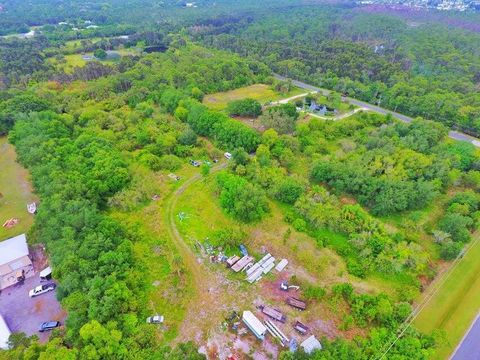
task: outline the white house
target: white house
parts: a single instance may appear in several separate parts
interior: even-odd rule
[[[0,314],[0,349],[2,349],[6,350],[9,348],[8,343],[9,338],[11,334],[10,330],[2,316]]]
[[[15,237],[0,242],[0,290],[2,290],[34,275],[34,270],[32,262],[29,256],[29,251],[25,234],[22,234]]]

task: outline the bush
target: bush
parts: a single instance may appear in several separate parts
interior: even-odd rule
[[[325,297],[326,293],[326,290],[322,287],[310,285],[306,285],[308,286],[304,287],[303,292],[304,297],[308,300],[321,300]]]
[[[262,112],[262,107],[259,102],[255,100],[250,98],[245,99],[233,101],[228,103],[227,111],[230,116],[239,116],[258,117]]]
[[[182,145],[191,146],[195,146],[197,143],[197,136],[195,132],[190,128],[188,128],[183,132],[182,132],[178,138],[178,143]]]
[[[139,155],[139,162],[144,165],[148,167],[150,169],[154,171],[159,171],[161,168],[160,162],[160,158],[157,156],[148,152],[144,152]]]
[[[297,180],[291,177],[285,177],[278,185],[275,192],[275,198],[280,201],[289,204],[294,204],[303,193],[304,189],[302,184]]]
[[[456,258],[462,250],[463,246],[463,244],[458,242],[454,242],[450,240],[448,240],[441,244],[440,253],[441,258],[445,260],[452,260]]]
[[[173,171],[178,170],[182,165],[182,160],[177,157],[178,156],[172,155],[164,155],[159,158],[158,166],[159,164],[159,169],[163,169]]]
[[[245,222],[250,222],[260,220],[269,210],[267,199],[263,190],[257,186],[250,183],[242,177],[236,175],[225,173],[220,173],[217,177],[217,182],[221,189],[220,196],[220,204],[228,213],[236,218]]]

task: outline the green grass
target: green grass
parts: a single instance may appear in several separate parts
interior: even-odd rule
[[[273,90],[269,85],[261,84],[255,84],[250,86],[244,87],[230,91],[211,94],[204,97],[203,103],[212,109],[220,111],[226,109],[229,102],[242,99],[249,98],[255,99],[261,103],[265,103],[269,101],[274,101],[305,93],[305,90],[298,88],[294,88],[289,92],[285,94],[279,93]]]
[[[480,242],[478,240],[448,276],[443,283],[443,275],[436,281],[442,281],[441,286],[417,317],[414,324],[418,329],[426,333],[431,333],[436,330],[442,331],[446,337],[446,340],[442,340],[432,359],[447,359],[451,354],[462,338],[478,312],[480,295],[480,255]],[[478,233],[474,238],[478,238]]]
[[[19,218],[19,223],[9,230],[1,226],[0,227],[0,241],[19,234],[27,232],[33,223],[33,216],[27,212],[26,204],[38,199],[33,195],[28,172],[15,161],[16,154],[13,146],[8,143],[6,137],[0,137],[0,192],[4,197],[0,197],[0,226],[9,218]]]

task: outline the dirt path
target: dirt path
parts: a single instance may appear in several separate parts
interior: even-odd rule
[[[336,121],[344,119],[349,117],[360,111],[369,111],[369,109],[361,107],[356,109],[355,109],[347,113],[339,115],[332,117],[326,117],[322,116],[309,112],[306,113],[310,116],[324,120],[329,120]]]
[[[217,324],[221,323],[220,312],[213,312],[208,310],[222,307],[220,292],[221,288],[224,284],[224,280],[220,276],[209,271],[184,240],[177,227],[175,221],[175,210],[178,199],[191,185],[202,179],[202,175],[198,174],[188,180],[172,194],[167,203],[168,228],[171,237],[192,277],[192,286],[194,286],[195,295],[187,309],[185,318],[180,328],[177,341],[195,340],[200,342],[202,335],[202,329],[206,328],[207,323]],[[228,163],[222,163],[212,168],[211,174],[225,168]]]
[[[298,98],[306,97],[307,95],[317,93],[316,91],[312,91],[312,92],[305,93],[297,95],[287,98],[272,102],[271,105],[287,104],[289,101],[294,100]]]

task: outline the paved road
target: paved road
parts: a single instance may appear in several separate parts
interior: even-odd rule
[[[381,114],[391,114],[395,118],[401,121],[408,123],[414,119],[405,115],[388,110],[375,105],[371,104],[355,99],[351,98],[347,98],[351,104],[368,109],[369,110]],[[480,147],[480,139],[453,130],[449,132],[448,136],[454,140],[465,141],[472,143],[475,147]],[[311,91],[319,92],[326,96],[331,92],[328,90],[324,89],[308,84],[295,80],[291,80],[294,85],[301,88]],[[277,79],[285,81],[287,78],[277,74],[273,74]]]
[[[450,359],[453,360],[480,360],[480,314],[479,314],[466,334]]]

